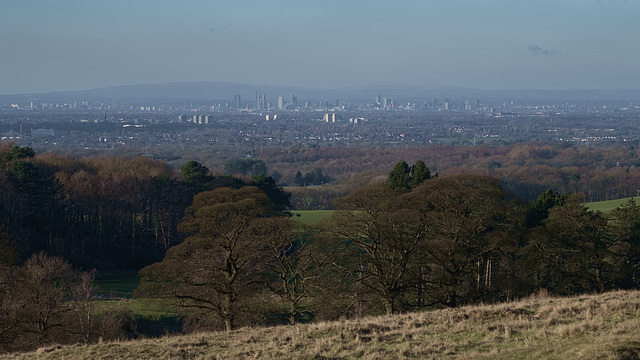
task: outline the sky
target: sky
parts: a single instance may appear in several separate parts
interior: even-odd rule
[[[0,4],[0,94],[13,94],[92,89],[117,85],[204,81],[325,88],[400,85],[451,86],[486,89],[640,89],[640,0],[321,0],[108,0],[2,0]]]

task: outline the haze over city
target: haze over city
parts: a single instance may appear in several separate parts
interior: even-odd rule
[[[256,85],[276,85],[327,88],[380,85],[411,85],[454,86],[487,89],[619,89],[638,88],[640,73],[636,59],[640,58],[640,45],[635,38],[640,31],[640,2],[619,0],[502,1],[444,0],[388,2],[376,1],[219,1],[128,1],[90,2],[74,0],[46,1],[5,0],[0,15],[0,95],[90,89],[118,85],[200,81],[235,82]]]

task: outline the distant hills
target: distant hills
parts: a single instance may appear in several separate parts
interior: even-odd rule
[[[207,99],[232,101],[234,94],[240,94],[244,102],[255,99],[256,91],[266,95],[268,101],[274,103],[279,95],[288,99],[289,94],[295,94],[300,101],[333,101],[337,99],[344,101],[371,101],[378,95],[396,100],[415,102],[429,101],[434,98],[494,99],[563,100],[584,101],[588,100],[640,102],[640,89],[600,90],[547,90],[521,89],[489,90],[454,87],[416,85],[412,86],[398,86],[388,85],[327,89],[281,86],[262,86],[223,82],[184,82],[178,83],[149,84],[113,86],[89,90],[7,95],[0,95],[0,101],[15,101],[28,99],[53,100],[62,100],[66,99],[103,100],[162,99],[183,100],[190,99],[194,100]]]

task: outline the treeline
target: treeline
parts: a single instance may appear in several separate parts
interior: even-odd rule
[[[303,186],[320,185],[326,182],[330,181],[330,179],[323,175],[321,168],[316,168],[306,173],[305,172],[304,177],[300,171],[297,172],[294,179],[294,184],[298,186]]]
[[[556,296],[640,287],[640,206],[631,201],[611,214],[612,219],[586,209],[580,195],[561,194],[548,190],[531,203],[522,202],[505,192],[498,179],[483,175],[430,176],[429,170],[421,161],[412,166],[402,162],[395,167],[387,182],[375,182],[341,198],[337,203],[338,210],[325,222],[313,227],[305,227],[275,212],[264,194],[255,188],[219,189],[198,194],[178,228],[189,234],[185,241],[169,250],[163,260],[142,270],[142,283],[136,292],[137,296],[167,297],[176,300],[203,327],[230,330],[239,326],[260,325],[398,312],[515,299],[544,289]]]
[[[561,142],[548,143],[538,142],[528,142],[511,145],[497,146],[450,146],[406,147],[354,148],[302,146],[297,148],[265,149],[260,154],[260,158],[268,160],[270,169],[282,174],[282,182],[294,185],[297,171],[305,172],[318,168],[341,184],[345,184],[356,176],[373,177],[384,175],[401,159],[413,161],[425,159],[426,164],[432,171],[444,174],[472,173],[491,176],[501,179],[505,189],[526,200],[533,200],[542,192],[549,188],[560,193],[585,193],[585,201],[598,201],[635,196],[640,188],[640,160],[636,143],[625,146],[586,146],[581,144]],[[347,193],[360,186],[359,184],[342,192]],[[315,203],[323,203],[319,198]]]
[[[181,242],[183,237],[176,228],[196,193],[220,187],[238,188],[252,184],[264,190],[281,209],[289,207],[289,195],[282,191],[271,177],[257,173],[248,181],[228,176],[213,176],[207,167],[195,161],[188,162],[177,172],[164,162],[143,157],[90,157],[78,159],[51,154],[36,155],[31,148],[13,146],[10,142],[0,145],[0,223],[8,237],[4,248],[11,248],[23,261],[32,254],[44,251],[49,255],[62,257],[76,266],[88,269],[139,268],[162,259],[168,248]]]

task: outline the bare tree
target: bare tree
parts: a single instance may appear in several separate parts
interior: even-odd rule
[[[20,269],[18,275],[20,287],[17,291],[19,300],[23,304],[21,313],[24,326],[24,332],[35,334],[40,345],[48,343],[52,337],[51,332],[53,328],[63,328],[62,314],[69,310],[64,301],[69,300],[74,274],[70,264],[60,257],[51,257],[42,252],[31,256]]]
[[[95,290],[94,283],[96,271],[95,269],[91,270],[91,271],[78,274],[79,281],[72,287],[73,310],[76,314],[79,326],[79,331],[83,341],[85,344],[89,342],[93,333],[95,322]]]

